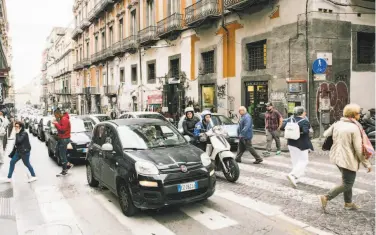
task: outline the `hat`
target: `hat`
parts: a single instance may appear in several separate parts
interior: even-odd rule
[[[265,105],[268,107],[269,106],[273,106],[271,102],[267,102]]]

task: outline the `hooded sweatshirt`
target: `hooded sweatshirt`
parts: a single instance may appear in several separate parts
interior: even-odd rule
[[[63,117],[60,119],[59,123],[55,123],[55,126],[58,132],[58,137],[61,139],[66,139],[71,137],[71,126],[68,113],[64,113]]]

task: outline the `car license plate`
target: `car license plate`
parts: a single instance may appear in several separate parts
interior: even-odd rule
[[[183,192],[188,191],[195,190],[199,187],[198,186],[197,180],[196,182],[192,182],[178,185],[178,192]]]
[[[85,148],[81,150],[83,151],[81,152],[86,153],[87,152],[87,148]]]
[[[239,139],[235,139],[234,142],[235,143],[239,143]]]

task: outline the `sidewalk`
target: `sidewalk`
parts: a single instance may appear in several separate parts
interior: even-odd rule
[[[252,145],[258,150],[266,150],[266,137],[265,133],[259,132],[254,132],[253,138],[252,141]],[[311,141],[315,150],[317,151],[321,151],[321,147],[323,142],[324,142],[324,138],[321,138],[321,140],[318,138],[314,138],[316,139],[312,139]],[[288,152],[287,143],[287,139],[283,138],[285,137],[280,137],[281,145],[281,151],[284,152]],[[276,151],[275,141],[273,139],[272,150],[272,151]]]

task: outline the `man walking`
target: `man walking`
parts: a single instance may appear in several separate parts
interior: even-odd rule
[[[267,142],[266,149],[267,150],[263,153],[265,157],[270,155],[273,139],[275,140],[277,149],[276,155],[280,155],[281,153],[280,133],[280,129],[282,125],[283,121],[282,115],[273,107],[272,102],[271,104],[270,102],[266,104],[266,108],[267,110],[265,114],[265,127]]]
[[[246,149],[247,150],[253,155],[253,157],[257,160],[252,163],[256,164],[260,164],[263,160],[256,151],[252,145],[253,129],[252,119],[250,115],[247,112],[246,108],[242,105],[239,109],[239,113],[241,117],[238,128],[238,132],[239,140],[238,149],[236,159],[237,162],[241,162],[241,158]]]
[[[72,168],[73,164],[68,163],[67,156],[67,149],[69,142],[70,144],[71,130],[71,126],[68,113],[66,111],[63,115],[60,109],[55,109],[54,114],[55,118],[60,121],[59,122],[55,121],[53,123],[58,131],[58,135],[59,139],[57,144],[58,150],[58,156],[61,160],[62,166],[62,172],[56,176],[64,176],[67,174],[68,170]]]
[[[0,164],[3,164],[4,162],[4,153],[6,149],[7,141],[7,128],[9,124],[9,123],[8,119],[4,116],[4,110],[1,110],[0,113]]]

